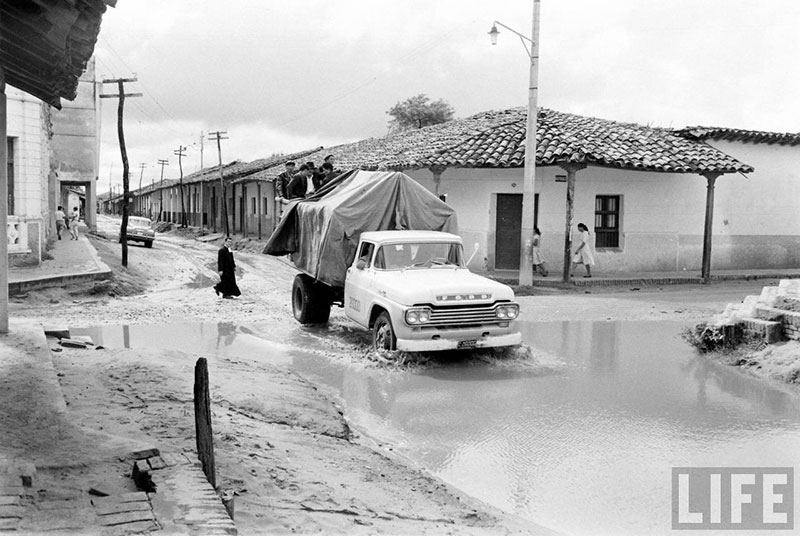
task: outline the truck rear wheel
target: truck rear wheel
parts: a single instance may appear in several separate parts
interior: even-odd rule
[[[298,274],[294,280],[292,291],[292,302],[293,314],[296,320],[302,324],[326,323],[330,315],[331,303],[330,292],[326,285],[315,281],[314,279],[304,274]]]
[[[376,320],[372,330],[373,348],[375,350],[385,350],[392,351],[396,350],[396,338],[389,313],[382,311]]]

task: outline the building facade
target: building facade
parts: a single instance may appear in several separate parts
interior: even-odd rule
[[[8,196],[7,200],[8,214],[7,229],[9,262],[16,264],[40,263],[49,218],[48,199],[50,124],[50,107],[37,98],[11,87],[7,87],[7,174]]]

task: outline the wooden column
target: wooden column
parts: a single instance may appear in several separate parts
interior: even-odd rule
[[[576,172],[587,167],[583,164],[560,164],[559,166],[567,172],[566,212],[565,223],[564,258],[564,262],[562,278],[563,282],[568,283],[571,279],[570,275],[572,254],[572,236],[571,232],[574,218],[574,199]]]
[[[721,173],[707,173],[702,175],[707,179],[707,187],[705,216],[704,235],[702,259],[702,270],[701,275],[703,279],[704,283],[710,283],[711,252],[712,248],[712,236],[713,232],[712,228],[713,220],[715,182]]]
[[[206,358],[199,358],[196,363],[195,369],[194,392],[194,399],[196,434],[196,445],[198,456],[205,474],[212,487],[216,488],[215,464],[211,418],[208,369]]]
[[[433,174],[434,188],[434,192],[437,197],[440,195],[440,185],[441,177],[442,173],[446,170],[446,166],[438,165],[434,165],[429,167],[429,169]]]
[[[260,240],[262,237],[262,210],[267,207],[262,207],[261,182],[257,182],[257,207],[258,229],[258,239]]]
[[[246,183],[242,182],[242,211],[241,209],[242,232],[243,237],[247,237],[247,231],[248,227],[247,223],[248,217],[247,188]]]

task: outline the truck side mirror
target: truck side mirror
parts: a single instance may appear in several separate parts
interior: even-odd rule
[[[362,259],[359,259],[356,264],[356,268],[359,270],[363,270],[366,266],[366,260]]]

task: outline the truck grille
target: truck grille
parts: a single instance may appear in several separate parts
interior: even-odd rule
[[[483,304],[452,306],[431,306],[431,320],[424,326],[429,327],[455,326],[464,327],[473,325],[494,324],[502,322],[508,322],[508,319],[500,319],[496,317],[495,309],[498,303]]]

